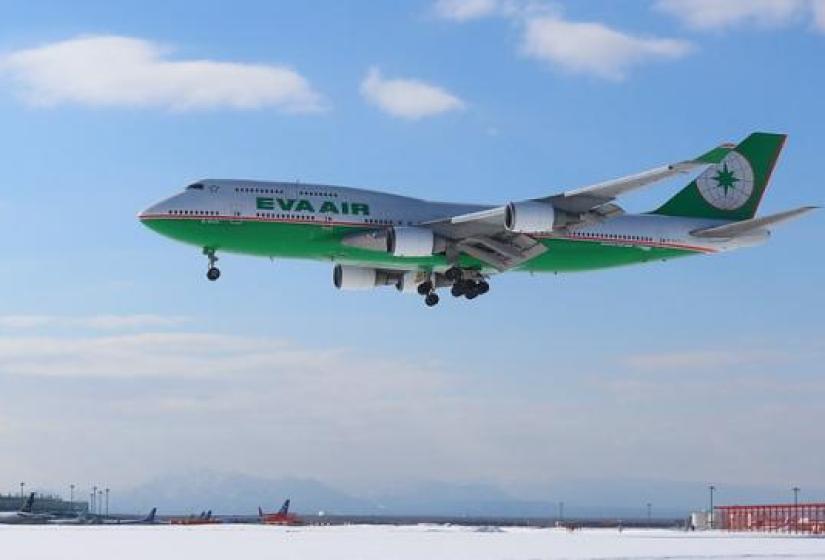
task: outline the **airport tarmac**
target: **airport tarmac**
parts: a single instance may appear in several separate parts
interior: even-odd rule
[[[12,526],[0,527],[0,556],[17,560],[86,559],[91,554],[125,560],[168,557],[173,550],[175,558],[196,558],[203,560],[246,557],[312,560],[334,558],[368,560],[438,560],[617,559],[698,559],[825,558],[825,538],[769,534],[738,534],[718,532],[688,532],[656,529],[581,529],[573,532],[562,529],[467,527],[427,525],[403,526],[329,526],[281,527],[246,525],[185,526],[140,526],[124,527]]]

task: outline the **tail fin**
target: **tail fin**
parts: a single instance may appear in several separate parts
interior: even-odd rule
[[[290,499],[287,499],[284,503],[280,509],[278,513],[281,515],[284,515],[288,514],[290,503]]]
[[[33,505],[35,494],[35,492],[31,492],[26,500],[22,505],[19,511],[22,513],[31,513],[33,509]]]
[[[157,509],[156,507],[153,507],[149,513],[143,521],[149,523],[153,523],[155,520],[156,513]]]
[[[258,514],[259,518],[263,518],[264,516],[264,514],[261,506],[259,506],[258,509]]]
[[[733,149],[729,151],[715,151],[719,156],[713,157],[715,152],[709,152],[705,159],[713,164],[686,187],[653,213],[662,215],[735,220],[750,219],[755,215],[786,137],[784,134],[763,133],[758,132],[750,135]]]

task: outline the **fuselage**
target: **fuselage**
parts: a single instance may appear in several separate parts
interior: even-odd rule
[[[0,512],[0,524],[36,524],[45,523],[53,517],[48,514],[24,512],[20,511],[21,512]]]
[[[401,257],[345,245],[341,242],[344,237],[359,232],[402,226],[412,226],[457,215],[489,209],[489,205],[433,202],[404,196],[357,188],[297,183],[229,180],[203,180],[148,208],[139,215],[140,221],[156,232],[182,242],[213,250],[268,257],[314,259],[350,265],[403,270],[414,268],[441,271],[451,266],[444,255],[421,257]],[[728,250],[760,243],[768,237],[768,231],[762,231],[750,236],[727,240],[701,238],[691,235],[691,231],[726,223],[720,220],[687,218],[649,214],[624,214],[601,222],[557,232],[533,236],[547,246],[547,251],[522,265],[519,269],[536,272],[564,272],[597,269]],[[462,254],[459,264],[463,267],[487,268],[485,264]]]

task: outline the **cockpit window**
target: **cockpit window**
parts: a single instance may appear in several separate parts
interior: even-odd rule
[[[204,185],[200,183],[196,183],[190,185],[186,187],[186,190],[202,190],[204,189]]]

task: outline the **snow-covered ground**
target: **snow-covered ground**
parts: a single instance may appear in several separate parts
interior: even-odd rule
[[[504,528],[499,531],[465,527],[421,526],[342,526],[293,528],[249,525],[214,525],[197,527],[159,526],[106,527],[102,526],[0,526],[0,558],[14,560],[114,558],[119,560],[174,559],[319,559],[387,560],[590,559],[700,559],[825,558],[825,539],[775,535],[708,533],[688,533],[664,530],[580,530],[573,532],[555,529]]]

